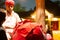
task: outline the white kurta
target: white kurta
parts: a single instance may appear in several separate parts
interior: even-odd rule
[[[21,22],[19,15],[13,11],[12,14],[13,15],[8,16],[6,13],[6,19],[4,23],[1,25],[5,28],[8,39],[9,40],[9,38],[11,38],[9,34],[10,33],[14,32],[13,31],[14,26],[15,28],[16,23]]]

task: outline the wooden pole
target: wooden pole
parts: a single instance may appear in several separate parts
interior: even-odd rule
[[[36,22],[41,24],[43,27],[44,30],[45,26],[45,0],[36,0]]]

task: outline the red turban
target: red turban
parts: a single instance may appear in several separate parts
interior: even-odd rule
[[[5,5],[14,5],[14,1],[12,0],[6,0],[5,3]]]

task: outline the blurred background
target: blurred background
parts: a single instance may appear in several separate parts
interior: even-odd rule
[[[59,37],[60,39],[59,33],[60,35],[60,0],[45,0],[45,21],[46,25],[49,29],[51,34],[52,32],[53,34],[54,39],[55,37],[55,40],[60,40]],[[14,11],[19,14],[19,16],[23,19],[21,20],[26,19],[30,19],[34,21],[36,20],[36,0],[14,0],[15,2],[15,4]],[[5,1],[6,0],[0,0],[0,7],[1,9],[5,9],[5,3],[4,5]]]

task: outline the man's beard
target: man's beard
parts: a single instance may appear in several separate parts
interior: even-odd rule
[[[12,13],[12,10],[8,10],[10,11],[7,10],[8,14],[9,13]]]

